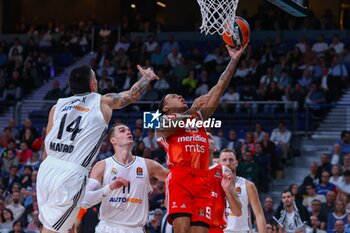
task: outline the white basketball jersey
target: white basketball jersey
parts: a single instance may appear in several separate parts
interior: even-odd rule
[[[241,177],[237,177],[235,185],[237,194],[239,198],[242,205],[242,215],[240,216],[234,216],[231,212],[228,202],[226,202],[227,227],[225,228],[224,232],[228,233],[229,232],[250,232],[251,227],[249,209],[248,210],[249,202],[248,195],[246,187],[246,179]]]
[[[88,94],[72,96],[68,98],[62,98],[58,100],[55,111],[53,121],[53,127],[45,139],[45,148],[48,155],[63,160],[78,164],[91,170],[91,165],[94,160],[99,150],[102,143],[108,127],[100,108],[101,95],[96,93],[90,93]]]
[[[114,190],[102,200],[99,215],[100,220],[103,220],[109,222],[113,222],[113,224],[122,225],[128,227],[143,227],[147,222],[149,209],[148,194],[152,191],[147,166],[144,158],[135,156],[133,161],[129,164],[125,166],[121,164],[113,156],[104,160],[105,162],[105,169],[102,187],[111,183],[116,177],[121,177],[129,181],[129,185],[126,187],[124,186],[121,188]]]

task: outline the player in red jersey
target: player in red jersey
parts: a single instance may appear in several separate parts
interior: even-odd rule
[[[239,59],[245,48],[233,49],[228,46],[226,46],[231,59],[216,85],[205,96],[205,102],[201,104],[199,110],[195,108],[188,109],[186,102],[182,96],[175,94],[168,94],[163,97],[160,103],[159,110],[163,115],[160,122],[160,127],[157,131],[157,140],[163,146],[166,151],[168,156],[167,161],[170,172],[167,177],[166,184],[169,219],[173,224],[175,233],[186,233],[190,232],[207,233],[211,222],[211,202],[210,187],[208,179],[209,157],[209,148],[207,135],[204,127],[199,125],[191,126],[182,124],[189,120],[197,122],[202,122],[206,120],[213,114],[217,107],[221,97],[232,78]]]
[[[212,210],[212,221],[209,229],[209,233],[222,233],[226,226],[227,219],[225,215],[226,199],[228,202],[232,213],[239,217],[242,213],[242,206],[235,189],[235,181],[236,177],[231,171],[231,170],[220,164],[213,164],[213,155],[216,150],[216,147],[214,142],[213,137],[210,133],[207,133],[209,142],[209,146],[212,164],[209,170],[209,178],[211,186]]]

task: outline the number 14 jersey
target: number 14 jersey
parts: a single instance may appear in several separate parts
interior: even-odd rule
[[[48,156],[78,164],[89,169],[97,154],[103,141],[108,126],[101,111],[100,103],[101,99],[101,95],[97,93],[89,93],[82,95],[76,95],[66,98],[59,99],[56,105],[53,120],[53,127],[45,139],[45,149]]]

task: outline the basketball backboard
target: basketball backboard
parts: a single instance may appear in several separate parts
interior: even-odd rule
[[[277,6],[283,10],[294,16],[299,17],[306,17],[308,13],[308,0],[266,0],[269,2]]]

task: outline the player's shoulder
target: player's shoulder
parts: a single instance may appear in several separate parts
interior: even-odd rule
[[[248,191],[252,189],[256,189],[256,188],[255,184],[251,181],[247,179],[245,179],[243,178],[245,181],[246,187]],[[243,177],[239,177],[241,178]]]
[[[101,160],[96,163],[93,168],[95,170],[104,170],[106,165],[106,161],[108,158]]]

